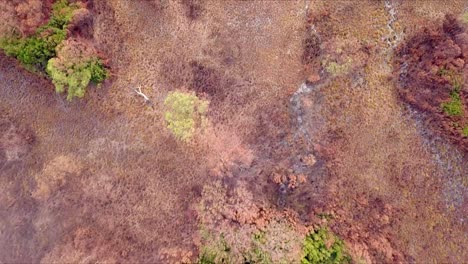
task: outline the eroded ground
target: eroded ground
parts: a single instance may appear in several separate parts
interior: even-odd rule
[[[463,263],[467,258],[466,195],[467,151],[432,130],[420,113],[400,100],[394,72],[394,54],[398,46],[419,30],[424,23],[441,25],[445,14],[461,15],[468,7],[464,1],[437,2],[381,1],[320,1],[254,2],[109,0],[92,2],[94,17],[94,39],[109,59],[113,77],[103,87],[89,90],[85,98],[70,103],[54,92],[51,83],[23,70],[13,59],[0,55],[0,256],[1,262],[138,262],[157,263],[194,262],[209,240],[216,240],[221,233],[232,248],[231,263],[238,263],[249,249],[252,235],[261,230],[269,240],[258,247],[271,254],[271,261],[291,263],[300,259],[302,238],[312,227],[327,225],[344,240],[356,263],[424,262]],[[177,142],[166,128],[163,117],[163,101],[167,93],[176,89],[193,90],[210,101],[210,129],[188,145]],[[147,106],[134,90],[138,85],[153,102],[153,107]]]

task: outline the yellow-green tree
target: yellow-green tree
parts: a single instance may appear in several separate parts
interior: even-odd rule
[[[96,51],[85,43],[75,39],[69,39],[62,42],[57,48],[57,57],[53,58],[48,61],[46,70],[53,82],[58,93],[67,92],[67,99],[71,100],[75,97],[79,98],[83,97],[90,82],[98,84],[104,81],[107,77],[108,73],[100,59],[96,57]]]
[[[165,118],[168,127],[174,136],[178,139],[186,142],[192,138],[197,128],[203,128],[206,122],[206,113],[208,109],[209,102],[199,98],[192,92],[187,92],[175,91],[168,94],[164,102],[165,108],[166,106]]]

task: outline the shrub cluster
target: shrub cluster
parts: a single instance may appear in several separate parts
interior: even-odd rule
[[[5,54],[14,57],[20,61],[25,68],[31,71],[42,73],[47,73],[54,83],[57,92],[64,92],[66,86],[68,91],[67,99],[70,100],[74,97],[83,97],[89,82],[100,83],[107,78],[107,72],[101,60],[95,56],[95,52],[91,53],[86,51],[86,45],[69,45],[75,41],[67,42],[67,28],[73,16],[74,11],[80,7],[77,4],[68,2],[68,0],[59,0],[53,5],[51,15],[48,23],[37,29],[35,33],[29,37],[22,37],[16,36],[9,38],[0,40],[0,48],[4,50]],[[81,47],[84,50],[76,50]],[[70,49],[75,52],[69,52]]]
[[[317,263],[326,264],[351,263],[351,259],[349,255],[345,252],[344,245],[343,241],[338,238],[325,229],[322,228],[317,231],[310,233],[305,239],[303,248],[304,250],[303,256],[301,260],[301,264],[319,264]]]
[[[458,91],[455,90],[450,93],[450,101],[442,103],[441,105],[445,113],[450,116],[461,116],[463,113],[463,104],[460,95]]]

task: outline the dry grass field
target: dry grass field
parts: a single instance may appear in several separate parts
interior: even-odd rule
[[[227,256],[222,263],[300,263],[304,237],[310,231],[324,225],[342,239],[354,263],[463,263],[468,260],[467,195],[468,156],[465,148],[441,134],[424,112],[403,101],[399,93],[396,53],[413,36],[422,32],[424,26],[441,26],[447,13],[461,18],[468,10],[468,3],[462,0],[438,1],[369,0],[355,1],[302,0],[298,1],[86,0],[93,16],[92,41],[105,57],[112,76],[100,87],[90,87],[85,97],[68,102],[62,94],[56,94],[50,81],[26,70],[14,59],[0,53],[0,250],[0,263],[196,263],[207,249],[220,251]],[[187,143],[177,140],[166,126],[164,100],[169,93],[176,90],[191,91],[210,102],[206,128]],[[19,1],[0,0],[0,34],[6,35],[11,28],[25,25],[14,9]],[[151,107],[134,91],[138,87],[152,101]]]

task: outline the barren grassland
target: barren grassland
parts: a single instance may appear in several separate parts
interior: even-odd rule
[[[14,60],[0,52],[0,227],[0,263],[196,263],[203,254],[217,253],[216,263],[300,263],[304,238],[310,231],[325,226],[342,239],[354,263],[462,263],[467,261],[467,185],[468,165],[466,151],[432,129],[421,112],[405,103],[399,96],[394,58],[396,49],[425,25],[441,25],[446,14],[462,15],[468,8],[466,1],[337,1],[217,1],[87,0],[93,15],[93,42],[106,56],[112,77],[100,87],[90,87],[83,99],[67,102],[62,95],[56,94],[50,81],[25,70]],[[210,101],[207,127],[186,144],[175,139],[164,122],[164,98],[174,90],[194,91],[199,97]],[[0,28],[1,35],[15,27],[26,27],[18,20],[13,1],[0,0],[0,17],[7,21]],[[150,106],[134,91],[138,87],[152,101]]]

